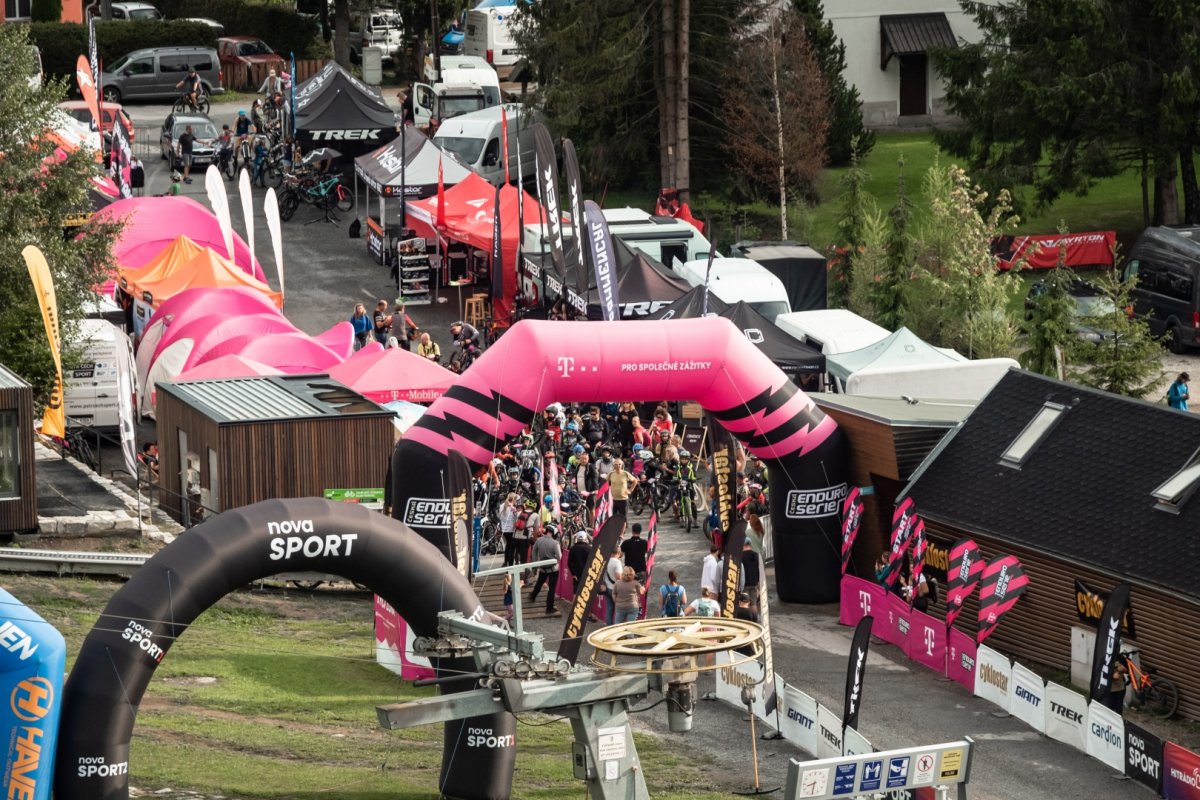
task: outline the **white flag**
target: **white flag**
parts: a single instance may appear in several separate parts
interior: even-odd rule
[[[229,260],[234,262],[233,230],[227,192],[222,174],[216,165],[209,165],[205,174],[205,185],[206,193],[218,222]]]
[[[254,274],[255,253],[254,232],[254,214],[250,175],[244,168],[239,174],[239,191],[243,213],[247,244],[248,244],[251,262],[250,266],[251,274]]]
[[[264,212],[273,250],[273,254],[277,269],[280,293],[286,304],[286,299],[284,279],[283,244],[281,233],[281,223],[279,207],[276,193],[274,188],[268,188],[264,204]]]
[[[134,478],[138,477],[134,408],[133,353],[127,337],[125,337],[125,347],[118,346],[117,359],[118,394],[118,409],[121,444],[127,470]]]

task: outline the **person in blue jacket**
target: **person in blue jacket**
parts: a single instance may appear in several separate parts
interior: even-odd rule
[[[373,327],[373,319],[367,315],[364,304],[357,302],[350,320],[353,327],[354,339],[354,350],[357,351],[367,344]]]
[[[1189,391],[1188,382],[1191,379],[1187,372],[1181,372],[1169,388],[1167,394],[1168,405],[1172,408],[1184,411],[1188,410]]]

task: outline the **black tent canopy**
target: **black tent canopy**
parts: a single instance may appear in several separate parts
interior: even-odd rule
[[[678,299],[688,290],[688,285],[648,255],[613,236],[613,247],[616,255],[617,290],[621,319],[643,319]],[[600,301],[594,274],[588,276],[588,293],[586,298],[581,298],[576,290],[578,270],[584,266],[569,265],[566,271],[565,287],[560,287],[548,257],[541,272],[546,275],[546,288],[549,298],[565,297],[568,304],[581,312],[585,309],[589,319],[601,319]]]
[[[753,260],[778,277],[784,285],[792,311],[822,310],[827,308],[827,258],[808,245],[793,241],[741,241],[732,246],[733,254]]]
[[[347,158],[353,158],[375,149],[397,136],[395,112],[389,107],[378,90],[357,80],[334,62],[330,62],[318,73],[296,88],[296,133],[298,142],[304,151],[324,146],[333,146]]]

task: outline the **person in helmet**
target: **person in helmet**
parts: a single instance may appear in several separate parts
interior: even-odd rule
[[[596,460],[596,467],[601,482],[605,481],[614,468],[615,462],[610,444],[602,443],[597,449],[598,456]]]
[[[173,171],[170,176],[171,184],[168,193],[173,196],[181,194],[182,190],[182,174],[178,171]]]
[[[454,343],[465,350],[472,345],[478,346],[478,332],[476,328],[460,320],[453,322],[450,326],[450,331],[453,335]]]

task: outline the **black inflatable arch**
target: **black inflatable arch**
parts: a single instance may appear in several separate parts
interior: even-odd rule
[[[113,597],[85,641],[65,686],[54,784],[56,800],[127,800],[129,746],[138,706],[160,660],[193,620],[225,595],[253,581],[283,572],[314,571],[339,575],[369,587],[395,607],[418,635],[436,635],[438,612],[452,609],[482,619],[486,613],[468,582],[435,547],[400,522],[357,506],[318,499],[270,500],[223,513],[194,528],[152,557]],[[506,794],[511,781],[513,758],[492,758],[487,766],[496,774],[481,774],[459,754],[457,768],[473,769],[480,786],[496,785]],[[446,659],[433,665],[448,672],[474,669],[471,659]],[[470,688],[466,685],[443,687],[443,691]]]

